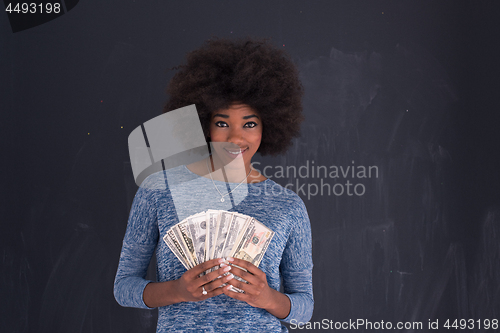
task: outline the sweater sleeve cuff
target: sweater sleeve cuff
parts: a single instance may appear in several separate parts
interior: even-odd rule
[[[144,301],[143,294],[144,296],[144,290],[147,285],[148,284],[154,281],[148,280],[143,281],[145,282],[142,286],[140,290],[140,296],[141,308],[148,309],[154,309],[154,307],[150,307],[145,304]]]
[[[115,297],[119,304],[123,306],[130,307],[146,309],[154,309],[147,306],[144,302],[143,295],[146,285],[153,281],[144,279],[137,277],[129,277],[119,282],[122,284],[118,290],[115,289]]]
[[[284,322],[290,323],[292,319],[302,322],[306,322],[310,320],[312,315],[311,307],[308,301],[303,297],[305,295],[290,294],[284,293],[290,300],[291,308],[290,306],[290,311],[287,317],[280,320]]]

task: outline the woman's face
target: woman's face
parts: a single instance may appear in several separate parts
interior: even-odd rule
[[[248,170],[252,157],[257,151],[260,145],[262,136],[262,122],[259,113],[246,104],[241,104],[235,103],[227,109],[219,110],[212,114],[210,125],[210,136],[214,149],[223,162],[228,163],[236,159],[242,158],[245,166]]]

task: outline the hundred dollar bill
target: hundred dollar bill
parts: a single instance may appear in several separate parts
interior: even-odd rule
[[[226,216],[229,217],[230,221],[227,234],[224,243],[222,247],[222,253],[219,257],[225,258],[225,257],[229,256],[232,249],[234,245],[251,219],[251,217],[241,214],[234,212],[232,212]],[[235,291],[242,292],[238,288],[230,287]],[[228,284],[224,284],[220,287],[226,286]],[[230,273],[226,273],[223,275],[227,275]],[[244,281],[243,279],[239,279],[240,281]]]
[[[247,224],[249,223],[252,218],[248,216],[236,213],[233,213],[232,216],[231,221],[223,248],[223,253],[222,251],[221,257],[225,258],[231,255],[231,252],[234,246],[240,239],[243,232],[246,228]]]
[[[206,215],[204,211],[203,213],[197,214],[188,218],[187,217],[186,225],[188,229],[193,243],[194,253],[198,263],[204,263],[206,256],[205,252],[206,246],[205,242],[206,240],[206,236],[207,226]]]
[[[196,257],[194,253],[194,248],[191,236],[186,226],[185,222],[181,222],[176,225],[172,227],[172,229],[188,260],[194,268],[198,263]]]
[[[193,260],[194,267],[195,266],[199,264],[199,263],[197,259],[196,253],[194,245],[194,238],[189,227],[188,226],[187,221],[183,223],[182,222],[178,224],[178,227],[181,232],[184,241],[186,245],[188,250],[188,254],[190,255]]]
[[[255,265],[259,265],[275,233],[252,217],[235,212],[215,210],[209,210],[188,217],[181,222],[171,228],[163,238],[167,245],[184,266],[189,269],[205,261],[216,258],[233,257],[249,261]],[[218,265],[206,271],[207,273],[216,270]],[[235,279],[247,283],[241,278],[235,275]],[[244,292],[234,287],[232,290],[238,292]]]
[[[229,228],[231,220],[233,215],[229,212],[225,211],[221,211],[218,220],[217,234],[216,236],[213,258],[222,258],[223,251],[226,238]]]
[[[218,223],[218,217],[221,211],[215,210],[208,210],[206,213],[207,228],[208,228],[207,232],[206,241],[206,256],[205,261],[209,260],[214,259],[213,254],[215,248],[216,234]]]
[[[191,267],[187,259],[175,237],[172,230],[168,230],[166,235],[163,238],[164,241],[170,249],[179,260],[186,269],[187,270],[188,270],[193,267]]]

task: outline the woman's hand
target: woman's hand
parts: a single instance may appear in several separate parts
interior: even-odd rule
[[[228,265],[224,265],[224,259],[219,258],[207,261],[194,267],[183,274],[180,279],[176,280],[178,293],[180,298],[180,302],[205,300],[206,299],[223,293],[223,288],[219,288],[219,287],[233,278],[234,277],[230,274],[223,276],[226,273],[232,270],[232,267]],[[205,275],[199,276],[205,271],[218,265],[222,266],[218,269]],[[202,294],[205,289],[206,295]]]
[[[184,273],[178,280],[174,280],[162,282],[153,282],[146,285],[143,295],[144,303],[149,307],[154,307],[165,306],[181,302],[198,301],[207,299],[223,293],[223,288],[218,288],[233,278],[233,274],[228,274],[227,276],[223,276],[225,273],[230,272],[233,268],[227,265],[221,265],[224,261],[224,259],[219,258],[207,261],[192,268]],[[218,269],[205,275],[199,276],[204,272],[218,265],[222,266]],[[206,294],[203,293],[203,287],[206,292]]]
[[[228,280],[229,285],[222,288],[225,295],[245,302],[252,306],[265,309],[278,318],[283,319],[287,317],[290,311],[291,304],[289,298],[285,295],[269,287],[265,273],[250,262],[235,258],[227,258],[228,262],[237,266],[232,266],[231,272],[236,276],[240,277],[249,283],[242,282],[235,279]],[[240,293],[230,290],[232,286],[244,291],[244,293]],[[235,267],[238,266],[246,270]]]

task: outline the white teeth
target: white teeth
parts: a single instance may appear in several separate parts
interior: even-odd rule
[[[230,154],[237,155],[243,152],[244,151],[246,150],[244,148],[243,150],[235,151],[231,151],[227,150]]]

